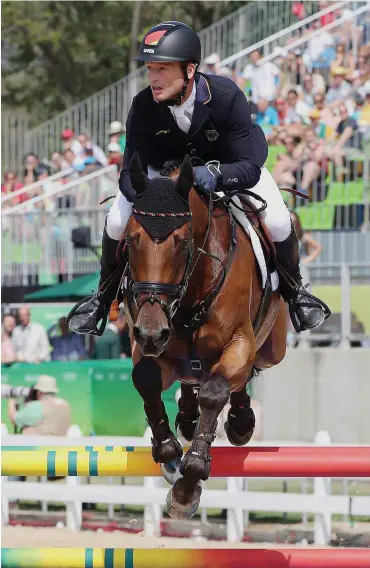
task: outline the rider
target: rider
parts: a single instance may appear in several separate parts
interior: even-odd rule
[[[116,249],[131,214],[135,194],[130,181],[129,165],[134,152],[138,152],[144,170],[151,177],[158,174],[166,160],[183,159],[187,153],[192,159],[195,183],[211,194],[216,191],[242,191],[250,188],[267,202],[267,207],[263,213],[264,220],[275,243],[277,260],[296,284],[293,288],[281,280],[281,294],[289,304],[296,330],[313,329],[323,322],[326,315],[318,300],[304,290],[299,269],[298,241],[287,209],[276,184],[264,165],[268,152],[267,142],[260,127],[252,124],[248,102],[242,91],[229,78],[201,74],[196,70],[201,60],[201,45],[198,35],[186,24],[169,20],[152,27],[143,38],[136,60],[145,63],[150,85],[134,97],[128,117],[126,145],[119,182],[119,191],[108,214],[103,235],[100,284],[103,290],[81,303],[69,321],[72,330],[82,333],[95,333],[98,320],[106,318],[111,304],[116,295],[119,279],[114,273],[117,266]],[[209,161],[218,161],[220,165],[205,165]]]

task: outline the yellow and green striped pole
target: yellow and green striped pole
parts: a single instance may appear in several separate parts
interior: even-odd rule
[[[7,476],[103,476],[162,476],[159,465],[154,462],[149,448],[140,448],[136,451],[98,451],[74,450],[59,448],[57,450],[11,451],[2,451],[1,474]]]
[[[253,568],[330,568],[370,568],[370,548],[327,548],[317,549],[297,547],[296,548],[244,549],[123,549],[82,548],[70,549],[65,548],[47,549],[2,549],[1,568],[210,568]]]

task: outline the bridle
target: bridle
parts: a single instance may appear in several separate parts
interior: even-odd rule
[[[158,213],[146,212],[133,208],[133,212],[137,216],[164,217],[187,217],[190,219],[189,236],[184,242],[187,243],[188,251],[185,269],[181,280],[178,284],[147,281],[136,281],[132,279],[128,259],[127,282],[126,288],[128,299],[128,306],[133,319],[132,305],[134,305],[138,313],[144,305],[148,302],[153,306],[156,302],[160,305],[164,312],[168,321],[169,328],[173,329],[173,319],[186,293],[190,279],[202,254],[206,255],[218,261],[221,265],[223,272],[222,283],[226,276],[227,269],[222,260],[208,252],[204,250],[209,235],[213,208],[213,201],[209,198],[208,209],[208,223],[202,246],[198,247],[195,243],[193,238],[192,215],[191,211],[184,213]],[[148,295],[140,304],[137,300],[142,293]],[[125,240],[127,248],[130,249],[130,240],[127,236]],[[160,298],[165,295],[167,299]]]
[[[133,303],[138,313],[148,301],[151,305],[158,303],[164,311],[168,321],[169,327],[172,328],[172,320],[186,292],[191,272],[195,248],[191,222],[192,214],[190,211],[185,213],[158,213],[146,212],[133,208],[133,212],[138,216],[162,217],[181,217],[190,219],[189,236],[185,242],[188,247],[188,251],[185,268],[181,281],[177,284],[148,281],[136,281],[131,278],[130,268],[128,268],[127,279],[127,290],[129,301],[129,307],[130,311]],[[145,294],[148,296],[139,304],[138,299],[141,294]],[[129,238],[126,236],[126,243],[129,249],[130,243]],[[168,300],[161,298],[161,296],[166,296]]]

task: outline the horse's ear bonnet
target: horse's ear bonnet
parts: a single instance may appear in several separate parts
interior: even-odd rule
[[[144,190],[136,193],[136,196],[133,209],[135,218],[152,238],[156,238],[160,240],[165,240],[173,231],[189,221],[191,216],[188,199],[190,191],[192,187],[192,171],[190,159],[185,159],[181,167],[179,176],[175,183],[172,179],[165,177],[157,177],[149,180],[143,172],[141,175],[146,177],[147,184]],[[135,179],[140,180],[140,176],[135,171]],[[131,175],[131,166],[134,156],[130,164],[130,177]],[[136,170],[138,164],[132,164]],[[144,182],[140,181],[140,186],[142,186]]]

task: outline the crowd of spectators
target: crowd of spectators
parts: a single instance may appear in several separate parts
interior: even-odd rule
[[[325,198],[318,190],[321,180],[327,176],[330,167],[334,181],[343,181],[350,174],[348,159],[363,157],[370,131],[370,22],[365,20],[358,24],[351,16],[351,9],[334,10],[301,31],[299,48],[289,47],[292,42],[298,43],[296,35],[283,46],[276,47],[270,57],[264,58],[261,51],[251,52],[244,68],[237,72],[235,63],[232,67],[221,67],[221,57],[215,52],[205,59],[202,66],[204,72],[228,77],[234,80],[245,93],[250,102],[252,118],[263,129],[270,146],[280,146],[283,151],[277,155],[272,174],[280,187],[296,188],[318,200]],[[299,19],[304,18],[304,2],[294,2],[292,8]],[[326,31],[325,26],[334,22],[339,18],[345,18],[345,22]],[[326,8],[330,3],[320,1],[320,9]]]
[[[130,346],[126,319],[122,313],[119,314],[117,321],[110,321],[103,336],[95,338],[78,335],[70,331],[66,322],[66,317],[61,317],[56,324],[47,329],[42,324],[31,321],[31,311],[29,306],[25,305],[20,307],[15,311],[5,311],[2,318],[1,343],[1,363],[8,365],[15,363],[40,363],[50,361],[72,361],[88,359],[118,359],[130,356]]]
[[[333,178],[341,181],[348,172],[347,157],[362,154],[370,126],[370,22],[366,21],[359,23],[351,18],[351,10],[344,8],[331,11],[300,31],[300,37],[303,41],[297,49],[289,45],[297,40],[296,34],[283,46],[277,46],[266,62],[259,50],[251,53],[244,69],[238,70],[236,64],[229,67],[220,66],[221,57],[215,52],[203,61],[200,70],[206,73],[226,76],[234,80],[245,93],[250,102],[252,119],[262,127],[270,145],[282,146],[285,151],[278,156],[272,174],[280,187],[295,187],[319,200],[317,192],[312,195],[312,184],[328,174],[329,164],[333,164]],[[1,195],[17,192],[2,205],[6,209],[48,190],[48,176],[60,172],[67,172],[54,183],[64,184],[109,164],[120,165],[126,141],[124,125],[116,119],[109,126],[105,151],[96,144],[87,133],[76,133],[69,127],[61,132],[60,149],[44,161],[31,152],[25,157],[23,177],[19,180],[15,172],[5,172]],[[292,10],[298,20],[305,18],[304,2],[293,2]],[[37,181],[44,183],[25,193],[16,191]],[[345,22],[327,31],[326,26],[346,16]],[[45,199],[37,206],[47,210],[53,206]],[[326,8],[331,2],[320,1],[320,9]]]
[[[125,127],[120,121],[114,121],[110,124],[107,136],[109,140],[105,151],[95,143],[91,139],[86,133],[77,134],[70,128],[62,129],[60,143],[60,151],[52,153],[49,159],[43,159],[31,152],[25,155],[23,175],[20,180],[16,172],[10,171],[5,173],[1,188],[2,200],[7,195],[14,194],[14,196],[6,200],[1,206],[5,210],[40,195],[47,194],[49,190],[62,189],[64,185],[106,166],[113,165],[120,166],[126,142]],[[41,200],[34,207],[49,210],[55,206],[54,200],[46,199]],[[65,207],[76,205],[75,200],[63,200],[59,206]],[[50,176],[61,173],[56,179],[48,180]],[[32,185],[29,190],[17,191]]]

